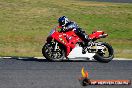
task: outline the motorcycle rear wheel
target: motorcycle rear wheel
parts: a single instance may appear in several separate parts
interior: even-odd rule
[[[102,45],[106,47],[106,51],[109,51],[107,53],[103,53],[99,51],[100,52],[98,52],[93,56],[95,60],[96,60],[100,62],[107,63],[111,61],[114,57],[114,51],[112,47],[112,46],[107,43],[102,43]],[[105,56],[106,55],[108,56]]]
[[[45,43],[45,44],[42,49],[42,53],[45,58],[49,61],[62,61],[64,59],[65,55],[64,49],[60,46],[58,44],[58,51],[53,51],[53,44],[51,43]]]

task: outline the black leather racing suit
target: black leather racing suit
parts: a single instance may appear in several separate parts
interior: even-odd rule
[[[89,38],[87,34],[85,33],[86,32],[81,30],[83,29],[79,27],[76,23],[71,21],[72,22],[68,22],[64,27],[63,25],[61,31],[64,32],[70,31],[74,29],[76,29],[74,31],[85,43],[86,45],[88,43],[90,39]]]

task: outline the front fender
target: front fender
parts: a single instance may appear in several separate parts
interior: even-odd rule
[[[53,37],[52,36],[48,36],[46,40],[48,43],[52,41]]]

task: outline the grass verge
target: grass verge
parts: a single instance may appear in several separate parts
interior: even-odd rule
[[[126,3],[117,3],[95,2],[88,1],[70,0],[0,0],[0,55],[3,56],[42,56],[41,51],[41,49],[48,34],[51,28],[57,25],[57,20],[60,16],[64,15],[68,16],[71,20],[75,21],[84,29],[90,34],[93,30],[102,30],[108,33],[109,37],[103,40],[111,44],[113,47],[115,51],[115,57],[130,58],[132,58],[132,4]]]

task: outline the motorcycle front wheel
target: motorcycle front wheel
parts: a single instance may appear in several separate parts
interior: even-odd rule
[[[54,49],[54,44],[50,43],[45,43],[45,44],[42,49],[42,53],[45,58],[49,61],[62,61],[63,60],[65,56],[65,52],[63,48],[60,46],[59,47],[59,43],[55,52]]]

